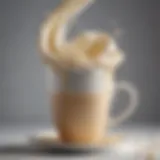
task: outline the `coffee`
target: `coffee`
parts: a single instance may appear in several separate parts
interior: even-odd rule
[[[55,114],[56,118],[56,124],[60,134],[60,136],[63,142],[74,143],[88,143],[92,144],[95,143],[99,143],[105,135],[105,131],[107,123],[107,116],[108,102],[105,94],[101,93],[95,94],[87,93],[89,94],[75,93],[77,94],[71,93],[73,94],[67,93],[60,93],[56,95],[53,95],[54,103],[53,108],[56,107],[56,112],[54,108],[54,110],[53,114]]]
[[[56,71],[60,79],[60,88],[52,94],[51,99],[52,115],[55,119],[52,120],[56,122],[56,125],[62,142],[68,143],[85,144],[96,144],[103,140],[108,126],[112,124],[116,124],[122,122],[132,114],[137,105],[137,91],[126,82],[119,83],[115,82],[115,73],[116,69],[121,63],[124,57],[114,41],[109,34],[96,31],[91,31],[80,34],[76,37],[70,40],[66,39],[66,27],[69,20],[78,15],[84,8],[94,0],[66,0],[61,4],[47,20],[43,26],[40,35],[40,44],[42,52],[41,56],[50,68],[52,72]],[[114,94],[117,89],[126,90],[130,96],[130,105],[122,114],[114,119],[110,119],[109,112]]]
[[[53,114],[55,118],[54,121],[55,121],[61,137],[62,141],[66,142],[77,143],[97,143],[104,137],[107,123],[107,115],[109,107],[112,91],[111,84],[111,77],[108,75],[102,70],[98,70],[94,71],[68,71],[66,74],[66,80],[62,86],[60,90],[53,94],[52,101],[53,99],[52,108]]]

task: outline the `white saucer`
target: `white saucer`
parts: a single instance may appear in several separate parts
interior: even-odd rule
[[[106,136],[106,138],[98,145],[90,145],[86,144],[82,145],[83,144],[77,144],[67,143],[67,144],[60,141],[56,132],[42,132],[32,136],[30,138],[30,143],[37,148],[48,150],[57,149],[61,149],[69,151],[85,151],[100,150],[109,149],[111,145],[119,143],[122,139],[122,137],[118,135]]]

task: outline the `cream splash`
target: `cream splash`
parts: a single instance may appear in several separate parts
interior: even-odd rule
[[[114,68],[118,66],[122,61],[124,57],[120,50],[117,46],[115,42],[109,34],[103,32],[95,31],[89,31],[82,33],[71,39],[67,39],[67,27],[69,23],[83,13],[86,8],[93,4],[94,0],[64,0],[54,11],[48,18],[43,25],[41,29],[40,36],[40,44],[42,55],[45,60],[45,62],[52,66],[56,68],[58,67],[77,67],[90,68],[100,66],[104,68]]]

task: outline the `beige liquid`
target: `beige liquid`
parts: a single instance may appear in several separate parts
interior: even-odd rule
[[[85,143],[93,144],[98,143],[104,138],[106,130],[107,120],[107,114],[108,106],[106,105],[109,105],[108,100],[105,93],[90,94],[84,93],[85,94],[75,93],[60,93],[56,95],[53,95],[52,99],[53,105],[52,103],[53,114],[55,115],[55,119],[57,127],[59,131],[60,137],[63,142],[74,143],[81,143],[81,144]]]

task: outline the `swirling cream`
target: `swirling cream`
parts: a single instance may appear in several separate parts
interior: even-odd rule
[[[69,22],[76,18],[82,13],[83,13],[84,9],[94,2],[94,0],[64,0],[53,12],[47,19],[43,25],[40,31],[40,45],[42,53],[42,56],[46,63],[56,68],[59,67],[67,68],[73,67],[77,67],[90,68],[99,66],[107,69],[110,68],[114,68],[119,65],[122,61],[124,57],[120,50],[117,46],[115,42],[108,33],[101,32],[97,31],[89,31],[82,33],[71,39],[67,39],[67,27]]]

